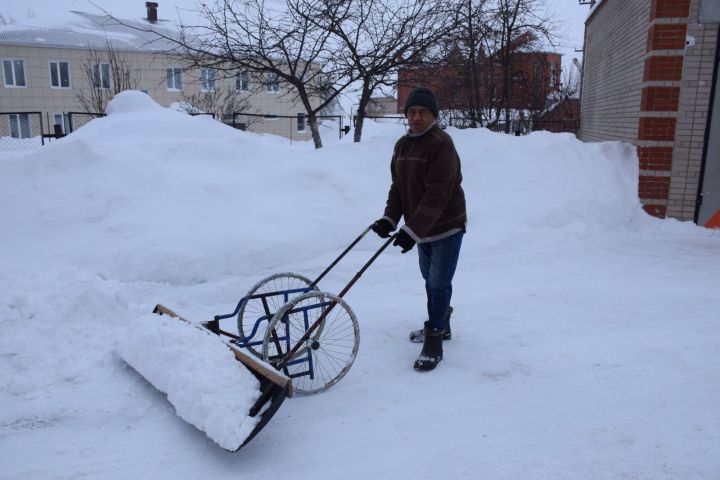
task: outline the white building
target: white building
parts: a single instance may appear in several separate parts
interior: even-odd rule
[[[138,20],[116,20],[109,16],[80,12],[60,12],[53,22],[32,20],[0,27],[0,60],[3,80],[0,86],[0,137],[33,138],[53,132],[55,124],[65,133],[80,127],[91,118],[78,97],[88,97],[91,91],[111,91],[118,70],[106,53],[111,50],[135,76],[134,88],[145,92],[160,104],[167,107],[193,96],[199,97],[221,92],[231,93],[244,112],[276,116],[273,120],[261,122],[262,116],[248,122],[235,118],[251,129],[268,131],[300,140],[311,138],[306,126],[304,109],[281,83],[269,78],[255,84],[245,72],[238,71],[234,76],[224,77],[212,69],[188,70],[176,44],[148,31],[148,27],[172,36],[178,32],[170,23],[157,19],[157,3],[146,2],[147,16]]]

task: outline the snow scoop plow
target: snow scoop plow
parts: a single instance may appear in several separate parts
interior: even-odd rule
[[[174,328],[152,333],[150,342],[145,337],[133,342],[132,348],[119,349],[121,357],[159,390],[168,394],[168,400],[175,406],[177,414],[203,431],[226,450],[237,451],[245,445],[264,427],[287,397],[318,393],[336,384],[349,370],[355,359],[359,345],[359,328],[356,315],[342,298],[397,235],[390,236],[337,295],[318,290],[318,283],[372,228],[367,227],[314,281],[295,273],[277,273],[258,282],[238,302],[233,312],[215,316],[212,320],[200,323],[190,322],[159,303],[152,313],[182,321],[184,330],[192,330],[195,337],[187,348],[192,350],[201,337],[213,337],[216,345],[219,339],[258,382],[245,388],[251,390],[249,395],[241,394],[242,400],[236,408],[247,407],[246,417],[234,420],[244,426],[231,425],[228,429],[214,423],[215,412],[195,412],[198,398],[222,397],[244,380],[235,380],[217,396],[218,385],[175,387],[181,394],[201,390],[192,401],[175,401],[171,393],[173,382],[144,365],[158,363],[163,360],[136,358],[168,351],[167,344],[158,339]],[[178,371],[177,363],[188,362],[176,356],[167,361],[169,370]],[[227,321],[236,323],[238,334],[228,332]],[[217,409],[216,405],[210,401],[207,410]],[[197,369],[196,361],[186,369]],[[194,375],[189,382],[196,381],[200,375]],[[189,412],[180,411],[184,405]]]

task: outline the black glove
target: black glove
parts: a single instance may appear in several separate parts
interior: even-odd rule
[[[383,238],[387,238],[390,236],[390,232],[394,230],[394,228],[390,222],[386,218],[381,218],[372,224],[371,228],[379,237]]]
[[[408,233],[404,230],[400,230],[397,236],[394,241],[393,246],[399,246],[402,248],[401,253],[405,253],[409,251],[413,248],[416,243]]]

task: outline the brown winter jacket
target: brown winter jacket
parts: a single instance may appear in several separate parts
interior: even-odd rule
[[[399,139],[395,146],[391,164],[392,183],[389,192],[384,216],[396,226],[402,216],[406,219],[404,229],[416,242],[426,242],[440,239],[465,229],[467,220],[464,191],[461,186],[462,178],[460,160],[451,137],[435,124],[422,134],[415,136],[408,134]]]

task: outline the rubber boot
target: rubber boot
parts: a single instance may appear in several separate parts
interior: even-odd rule
[[[422,350],[414,364],[414,368],[419,371],[428,371],[433,370],[442,359],[443,357],[442,341],[445,330],[426,328],[424,331],[424,341]]]
[[[424,328],[411,331],[409,336],[411,343],[423,343],[425,337]],[[443,336],[443,340],[450,340],[452,337],[450,323],[450,318],[453,312],[453,307],[449,306],[446,318],[446,327],[445,332]],[[424,323],[427,325],[427,322]]]

